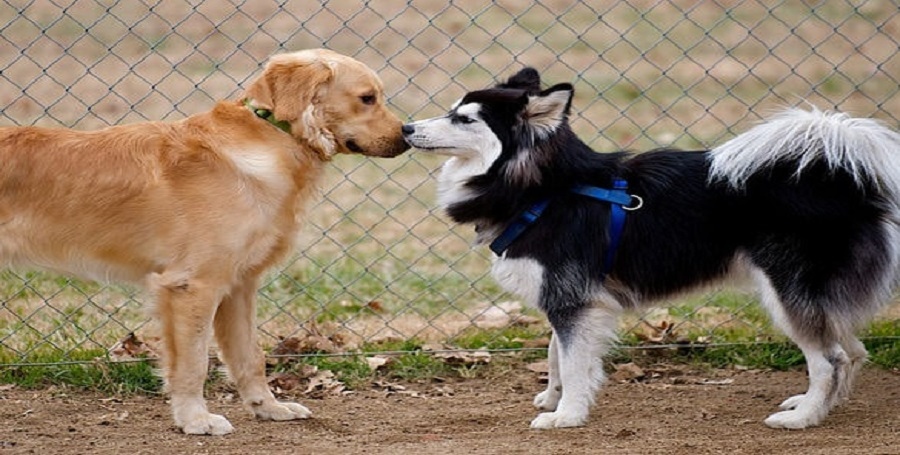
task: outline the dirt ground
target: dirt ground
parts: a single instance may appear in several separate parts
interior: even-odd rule
[[[229,393],[216,393],[211,402],[211,410],[229,416],[237,431],[224,437],[185,436],[173,428],[165,398],[140,396],[114,397],[60,390],[27,391],[8,388],[0,392],[0,454],[28,453],[47,454],[227,454],[231,453],[428,454],[564,454],[591,453],[692,455],[705,454],[900,454],[900,373],[872,367],[865,369],[852,400],[834,411],[822,427],[801,431],[771,430],[761,422],[786,397],[804,390],[806,382],[803,370],[785,372],[720,370],[683,372],[677,365],[647,376],[657,376],[644,382],[608,382],[586,427],[551,431],[530,430],[528,424],[535,414],[530,399],[543,387],[535,373],[520,367],[488,379],[456,379],[439,382],[405,384],[406,390],[386,391],[383,386],[342,396],[300,400],[314,411],[313,419],[293,422],[261,422],[249,416]]]

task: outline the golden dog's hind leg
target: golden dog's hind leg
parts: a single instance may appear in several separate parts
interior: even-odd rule
[[[208,344],[214,314],[223,294],[222,290],[210,287],[201,281],[186,276],[173,279],[170,273],[154,274],[149,284],[156,296],[156,313],[161,325],[164,351],[162,358],[166,386],[169,393],[175,422],[186,434],[200,434],[223,435],[233,432],[233,427],[226,418],[208,411],[203,393],[208,367]]]
[[[243,400],[244,405],[260,419],[281,421],[308,418],[312,413],[305,407],[297,403],[277,401],[268,386],[265,371],[265,359],[262,351],[257,343],[255,317],[255,295],[257,288],[257,279],[251,278],[238,285],[229,295],[224,298],[216,313],[214,321],[215,335],[222,359],[228,368],[230,374],[237,384],[238,391]]]

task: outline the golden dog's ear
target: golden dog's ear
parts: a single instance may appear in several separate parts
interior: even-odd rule
[[[322,88],[334,78],[334,68],[317,50],[307,50],[294,53],[276,55],[270,59],[262,75],[257,78],[245,92],[244,99],[256,109],[270,110],[276,122],[285,122],[290,125],[290,134],[300,141],[304,142],[323,159],[328,159],[336,153],[336,146],[334,135],[325,126],[316,102]]]
[[[329,64],[316,56],[315,52],[304,51],[295,53],[276,55],[270,59],[262,75],[255,80],[245,92],[244,98],[250,101],[255,108],[270,110],[277,120],[287,122],[293,125],[314,102],[320,88],[333,78],[334,72]]]

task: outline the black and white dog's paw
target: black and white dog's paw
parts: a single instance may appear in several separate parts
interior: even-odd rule
[[[536,408],[545,411],[555,411],[561,397],[561,392],[558,388],[554,387],[545,390],[535,396],[533,403]]]
[[[771,415],[765,419],[764,423],[771,428],[802,429],[819,425],[829,412],[830,407],[824,403],[809,399],[809,395],[802,394],[791,397],[786,400],[779,406],[782,411]]]
[[[796,409],[806,398],[806,394],[799,394],[789,398],[785,400],[779,405],[779,409],[785,411]]]
[[[531,423],[531,428],[538,429],[548,429],[574,427],[584,426],[588,419],[588,413],[568,413],[559,411],[547,412],[539,414]]]
[[[765,419],[764,423],[771,428],[798,429],[803,429],[819,425],[827,414],[827,410],[823,412],[817,409],[796,409],[792,410],[778,412]]]

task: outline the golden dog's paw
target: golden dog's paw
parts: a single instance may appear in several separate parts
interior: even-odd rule
[[[181,427],[185,434],[206,435],[225,435],[233,432],[234,428],[226,418],[220,415],[208,413],[204,415],[199,415],[183,423]]]
[[[265,420],[284,421],[288,420],[305,419],[309,418],[312,414],[310,410],[300,404],[291,402],[281,402],[274,401],[253,407],[253,411],[258,418]]]

